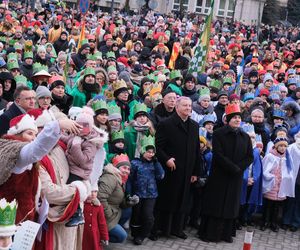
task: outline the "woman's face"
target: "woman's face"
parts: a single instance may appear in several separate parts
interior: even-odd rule
[[[136,121],[141,124],[144,125],[148,122],[148,117],[145,115],[138,115],[140,116],[136,117]]]
[[[51,102],[51,98],[48,96],[44,96],[46,97],[40,97],[38,100],[38,106],[43,109],[48,109],[50,106]]]
[[[5,80],[4,85],[4,89],[5,91],[9,91],[11,89],[12,81],[10,80]]]
[[[116,127],[120,127],[121,125],[121,121],[116,119],[110,121],[110,125]]]
[[[96,83],[101,87],[104,83],[105,77],[103,73],[101,72],[100,72],[96,74]]]
[[[201,101],[200,104],[203,108],[208,108],[210,103],[209,99],[205,99]]]
[[[106,113],[101,113],[100,115],[99,113],[96,117],[97,121],[102,125],[106,124],[106,123],[108,119],[108,114]]]
[[[23,131],[20,135],[22,139],[28,142],[31,142],[36,138],[37,132],[33,130],[29,129],[24,131]]]
[[[128,91],[122,91],[118,96],[117,98],[121,101],[125,101],[124,102],[128,101],[129,94]]]
[[[46,57],[46,52],[44,51],[39,51],[38,54],[41,59],[45,59]],[[47,46],[47,52],[48,50],[49,46],[48,48]],[[51,48],[51,47],[50,46],[50,48]],[[51,51],[51,50],[50,49],[50,51]]]
[[[52,91],[53,94],[59,97],[63,97],[65,93],[65,88],[63,86],[59,85],[60,86],[56,86]]]

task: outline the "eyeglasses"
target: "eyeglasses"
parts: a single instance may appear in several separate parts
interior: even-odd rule
[[[89,40],[89,43],[95,43],[97,41],[93,40]]]

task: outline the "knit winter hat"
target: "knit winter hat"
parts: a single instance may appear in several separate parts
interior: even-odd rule
[[[81,123],[88,123],[89,125],[89,127],[91,130],[94,124],[94,111],[89,107],[85,106],[84,108],[83,106],[81,113],[80,112],[76,118],[76,122]]]
[[[288,139],[285,137],[277,137],[274,141],[274,147],[276,148],[281,145],[289,146],[288,145]]]
[[[74,106],[70,108],[68,114],[69,118],[72,120],[76,120],[77,116],[82,112],[82,108],[78,107],[74,107]]]
[[[34,132],[38,133],[38,129],[35,121],[34,118],[27,114],[23,114],[13,118],[10,122],[10,128],[7,133],[9,135],[16,135],[23,132],[23,131],[28,130],[30,129],[36,131]]]
[[[264,83],[269,80],[274,81],[272,75],[270,74],[265,74],[263,81],[263,83]]]
[[[62,76],[51,76],[49,80],[50,90],[52,90],[56,87],[58,86],[62,86],[65,87],[65,84]]]
[[[51,97],[51,93],[49,89],[47,87],[43,86],[39,86],[36,90],[36,98],[37,100],[42,97]]]

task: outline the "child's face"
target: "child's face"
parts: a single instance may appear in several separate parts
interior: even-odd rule
[[[213,130],[214,124],[210,122],[207,122],[204,127],[207,131],[207,132],[212,133],[213,133]]]
[[[89,134],[90,132],[90,128],[88,123],[82,122],[78,122],[78,124],[82,126],[82,128],[80,132],[80,136],[85,136]]]
[[[147,123],[148,121],[148,117],[145,115],[138,115],[140,116],[136,117],[136,121],[141,124],[143,125]]]
[[[93,190],[95,191],[91,191],[91,199],[96,199],[97,197],[97,191]]]
[[[26,141],[28,142],[32,142],[36,137],[37,134],[36,131],[29,129],[21,133],[21,138]]]
[[[116,147],[120,149],[124,149],[124,143],[122,142],[118,142],[115,144],[115,148]]]
[[[284,154],[286,152],[287,146],[285,145],[280,145],[277,147],[277,151],[282,154]]]
[[[151,161],[152,159],[155,155],[155,153],[154,149],[148,149],[143,155],[143,156],[147,161]]]

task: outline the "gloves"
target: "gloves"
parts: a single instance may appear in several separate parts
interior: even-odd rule
[[[134,196],[128,196],[127,199],[127,204],[131,206],[133,206],[139,203],[139,197],[136,195],[132,195]]]
[[[107,246],[109,245],[109,241],[107,240],[101,240],[102,245]]]

